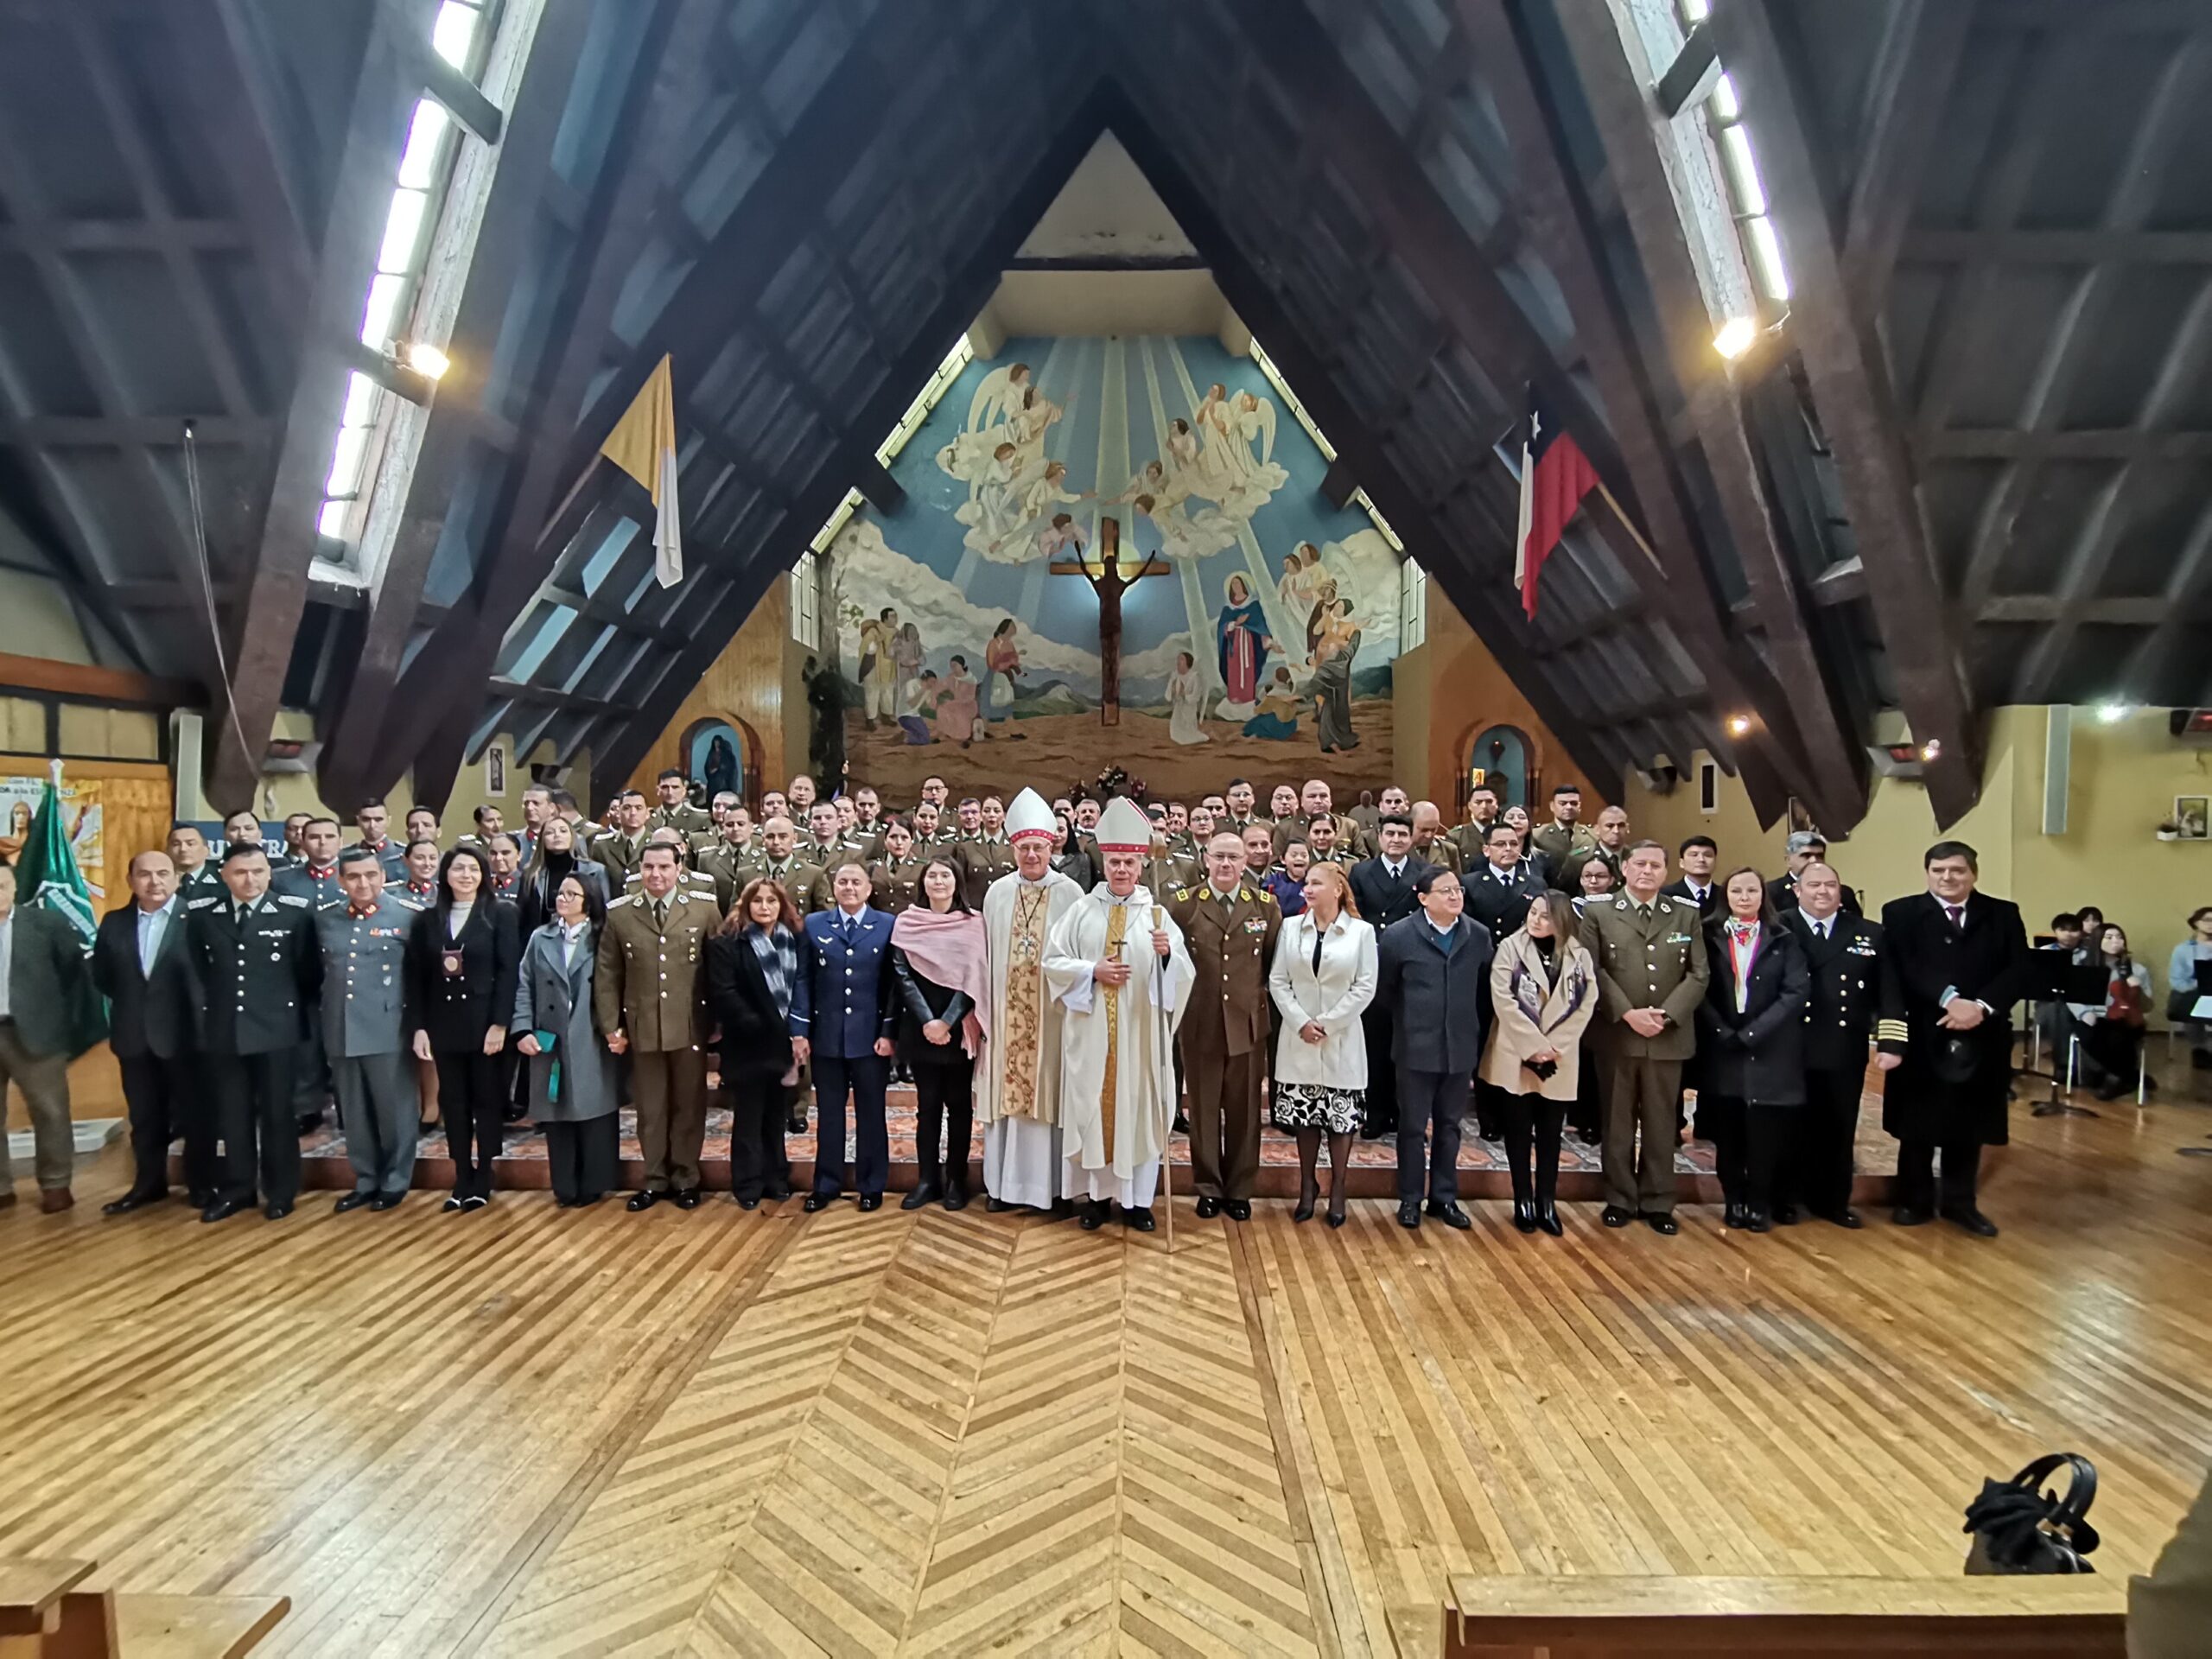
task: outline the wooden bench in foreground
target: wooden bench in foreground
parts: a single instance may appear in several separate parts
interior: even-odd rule
[[[1736,1578],[1656,1577],[1452,1577],[1441,1610],[1408,1610],[1390,1619],[1399,1650],[1409,1659],[1640,1659],[1641,1656],[1721,1656],[1730,1659],[1780,1659],[1796,1655],[1860,1655],[1888,1659],[1960,1659],[1960,1656],[2004,1656],[2005,1659],[2125,1659],[2126,1579],[2097,1576],[1961,1577],[1937,1580],[1869,1577]]]
[[[287,1597],[130,1594],[80,1589],[96,1565],[89,1560],[0,1560],[0,1659],[238,1659],[257,1644],[290,1610]]]

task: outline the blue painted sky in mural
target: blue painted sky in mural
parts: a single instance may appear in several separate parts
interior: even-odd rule
[[[892,554],[921,563],[981,613],[1016,617],[1037,663],[1034,678],[1060,677],[1095,692],[1098,602],[1087,582],[1049,573],[1037,538],[1064,510],[1092,550],[1102,513],[1120,521],[1125,571],[1171,541],[1186,555],[1169,560],[1170,572],[1134,586],[1123,604],[1125,696],[1158,691],[1177,648],[1196,638],[1201,664],[1214,658],[1214,627],[1230,576],[1242,574],[1262,603],[1271,631],[1304,652],[1312,602],[1306,588],[1281,592],[1284,558],[1306,543],[1325,550],[1325,566],[1363,628],[1360,667],[1381,666],[1396,654],[1396,563],[1363,511],[1332,508],[1319,493],[1326,461],[1253,362],[1207,337],[1014,339],[995,359],[970,363],[892,465],[907,499],[899,513],[865,512],[881,541],[855,559],[844,600],[869,608],[899,601]],[[1078,503],[1048,500],[1010,531],[990,513],[991,445],[978,435],[999,418],[991,395],[1014,363],[1028,364],[1038,397],[1063,411],[1019,467],[1065,466],[1048,493],[1090,495]],[[957,649],[976,668],[987,631],[916,605],[929,664],[940,668]],[[1243,420],[1243,440],[1217,438],[1205,419],[1178,457],[1173,422],[1191,423],[1217,382],[1227,389],[1228,427]],[[1158,460],[1179,480],[1182,505],[1148,517],[1131,501],[1147,465]]]

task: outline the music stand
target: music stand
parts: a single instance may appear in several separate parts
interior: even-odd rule
[[[2109,970],[2101,963],[2075,964],[2069,954],[2056,950],[2031,950],[2028,997],[2034,1002],[2055,1001],[2078,1004],[2102,1004],[2109,986]],[[2101,1117],[2102,1114],[2064,1100],[2065,1082],[2058,1054],[2054,1051],[2050,1098],[2031,1109],[2031,1116],[2057,1116]]]

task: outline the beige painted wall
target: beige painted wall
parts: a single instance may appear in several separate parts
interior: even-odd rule
[[[39,658],[79,665],[91,664],[96,659],[60,584],[54,579],[13,568],[0,568],[0,652]]]
[[[2051,913],[2094,902],[2127,930],[2134,954],[2151,966],[2163,1001],[2167,955],[2183,936],[2188,911],[2212,901],[2212,842],[2161,842],[2154,833],[2179,794],[2212,794],[2212,749],[2182,744],[2168,735],[2165,709],[2140,709],[2108,726],[2084,709],[2075,712],[2066,834],[2049,836],[2041,830],[2048,710],[2039,705],[2001,708],[1991,718],[1984,787],[1977,807],[1943,835],[1970,842],[1980,854],[1983,888],[2020,903],[2031,934],[2043,929]],[[1877,904],[1923,888],[1922,855],[1939,836],[1924,789],[1912,781],[1877,780],[1866,820],[1831,849],[1843,876]],[[1632,785],[1628,805],[1634,830],[1674,845],[1688,834],[1707,832],[1720,843],[1723,868],[1750,861],[1770,872],[1780,868],[1783,826],[1760,830],[1739,783],[1724,777],[1719,812],[1700,813],[1693,780],[1662,798]]]

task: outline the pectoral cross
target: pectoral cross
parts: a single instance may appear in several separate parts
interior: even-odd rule
[[[1081,575],[1091,584],[1098,595],[1101,669],[1101,725],[1108,727],[1118,726],[1122,594],[1137,581],[1148,576],[1163,576],[1172,574],[1166,562],[1157,555],[1149,555],[1136,573],[1124,573],[1118,556],[1118,520],[1107,516],[1098,520],[1098,563],[1096,567],[1087,560],[1055,561],[1047,567],[1051,575]]]

